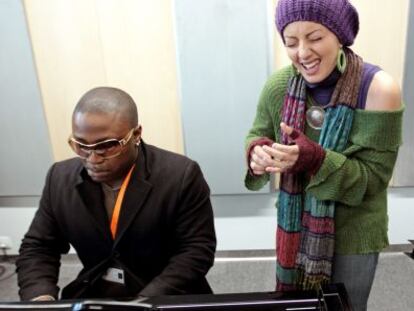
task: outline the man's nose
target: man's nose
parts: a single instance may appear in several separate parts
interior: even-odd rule
[[[95,150],[91,150],[89,155],[86,160],[90,163],[95,164],[102,163],[105,159],[101,156],[96,153]]]

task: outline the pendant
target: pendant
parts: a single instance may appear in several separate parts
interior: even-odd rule
[[[324,121],[325,115],[325,111],[322,107],[318,106],[312,106],[307,110],[306,115],[306,120],[309,126],[314,129],[319,130],[321,129]]]

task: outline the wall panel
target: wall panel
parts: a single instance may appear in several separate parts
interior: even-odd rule
[[[70,119],[73,108],[80,96],[92,87],[105,85],[119,87],[131,94],[137,103],[143,128],[144,138],[149,142],[173,151],[182,152],[182,144],[181,127],[177,101],[175,54],[172,26],[171,3],[165,0],[39,0],[33,1],[25,0],[25,6],[48,123],[50,130],[55,159],[59,160],[73,156],[65,141],[71,131]]]
[[[47,130],[33,58],[22,3],[14,0],[1,0],[0,5],[0,133],[0,206],[2,206],[2,197],[31,196],[35,197],[40,195],[47,170],[52,161],[52,153],[50,147],[49,134]]]
[[[208,1],[176,0],[175,4],[178,66],[179,64],[181,102],[186,154],[199,162],[201,166],[214,195],[248,193],[243,184],[246,168],[244,146],[244,139],[253,122],[259,95],[264,83],[270,72],[271,45],[269,41],[268,8],[269,1],[265,0],[214,0]]]
[[[409,12],[409,23],[407,35],[407,41],[404,76],[403,85],[403,99],[406,105],[405,109],[403,127],[403,144],[400,149],[394,179],[394,185],[399,186],[414,186],[414,121],[413,123],[414,115],[414,61],[413,57],[414,53],[414,4],[411,2]]]

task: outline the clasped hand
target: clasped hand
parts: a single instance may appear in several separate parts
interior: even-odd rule
[[[250,167],[255,175],[261,175],[265,173],[281,173],[286,172],[289,168],[293,167],[298,159],[299,155],[299,147],[296,145],[286,145],[275,143],[270,146],[265,145],[261,146],[255,146],[251,152],[250,157]],[[284,123],[281,123],[280,127],[282,132],[288,135],[292,134],[293,128],[288,126]]]

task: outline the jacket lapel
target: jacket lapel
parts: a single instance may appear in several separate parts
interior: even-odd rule
[[[134,220],[140,210],[143,206],[152,188],[152,184],[147,180],[150,173],[148,165],[148,156],[146,152],[145,144],[143,142],[139,148],[139,152],[135,167],[125,194],[121,209],[115,241],[115,246],[122,237],[125,232]]]

